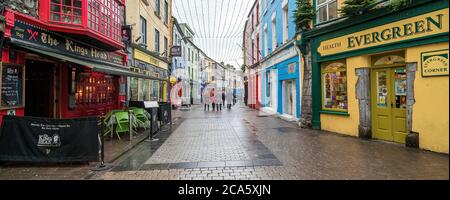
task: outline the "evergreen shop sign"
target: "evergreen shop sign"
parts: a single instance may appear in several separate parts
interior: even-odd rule
[[[422,75],[423,77],[444,76],[448,76],[449,74],[449,50],[447,49],[445,50],[433,51],[429,52],[425,52],[421,54],[421,63]]]
[[[449,31],[449,14],[448,9],[441,10],[410,18],[387,24],[362,31],[325,41],[320,44],[318,51],[322,56],[326,56],[349,51],[358,50],[381,45],[413,39],[445,33]]]

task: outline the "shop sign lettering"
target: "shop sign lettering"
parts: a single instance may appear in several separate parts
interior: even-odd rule
[[[446,50],[442,50],[422,53],[421,58],[422,77],[444,76],[448,76],[449,74],[449,63],[448,65],[449,57],[449,51],[448,49]]]
[[[160,62],[160,60],[148,54],[137,49],[134,49],[134,58],[136,59],[152,65],[160,68],[168,70],[168,64],[164,62]]]
[[[441,10],[395,22],[372,28],[362,31],[325,41],[321,42],[318,51],[321,56],[325,56],[372,47],[413,39],[439,34],[445,33],[449,31],[449,9],[443,9]]]
[[[267,68],[291,58],[297,55],[297,53],[294,47],[291,47],[278,53],[272,57],[262,63],[261,65],[263,69]]]
[[[93,61],[102,61],[111,63],[117,65],[123,65],[123,56],[115,53],[102,50],[97,48],[74,40],[60,35],[59,34],[50,32],[18,20],[16,20],[14,28],[12,31],[12,38],[34,44],[38,46],[43,47],[50,48],[67,55],[80,57],[89,59]]]

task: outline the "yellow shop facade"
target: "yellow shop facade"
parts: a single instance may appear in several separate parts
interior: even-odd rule
[[[341,20],[321,28],[315,28],[302,36],[303,40],[299,45],[304,45],[306,40],[311,46],[312,68],[313,128],[368,139],[373,139],[393,142],[441,153],[449,154],[449,45],[448,40],[449,32],[449,15],[448,0],[442,0],[434,1],[425,0],[421,1],[413,1],[409,6],[394,12],[385,7],[371,11],[364,15]]]

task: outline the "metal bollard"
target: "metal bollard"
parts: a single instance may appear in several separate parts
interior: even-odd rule
[[[100,153],[99,160],[100,164],[99,164],[95,166],[90,169],[92,171],[103,171],[111,169],[113,166],[105,163],[105,153],[104,136],[103,115],[101,116],[103,117],[99,117],[98,125],[100,126],[100,131],[99,140],[100,150],[99,155]]]
[[[149,130],[149,139],[145,140],[145,142],[154,142],[159,141],[159,139],[153,138],[153,121],[154,121],[156,117],[151,112],[150,116],[151,114],[151,120],[150,118],[151,122],[150,121],[151,125],[151,126]]]

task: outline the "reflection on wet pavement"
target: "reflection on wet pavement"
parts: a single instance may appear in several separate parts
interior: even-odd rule
[[[144,143],[136,150],[124,157],[123,161],[113,170],[94,178],[103,179],[132,179],[173,180],[177,179],[188,180],[259,179],[271,179],[282,180],[287,179],[328,180],[367,179],[371,180],[410,179],[449,179],[448,155],[433,153],[416,149],[407,148],[401,145],[377,141],[359,139],[326,132],[299,128],[295,123],[284,121],[274,116],[260,117],[260,112],[249,110],[242,106],[235,106],[233,111],[213,112],[205,112],[198,107],[194,107],[188,112],[178,113],[184,121],[171,133],[164,133],[159,136],[162,140],[157,144]]]
[[[224,118],[214,118],[207,114],[204,118],[187,118],[181,123],[172,132],[160,133],[160,141],[141,145],[135,154],[131,155],[114,168],[113,171],[154,170],[171,169],[223,167],[271,166],[283,165],[271,151],[252,134],[248,130],[247,126],[243,125],[243,121],[238,122]]]

